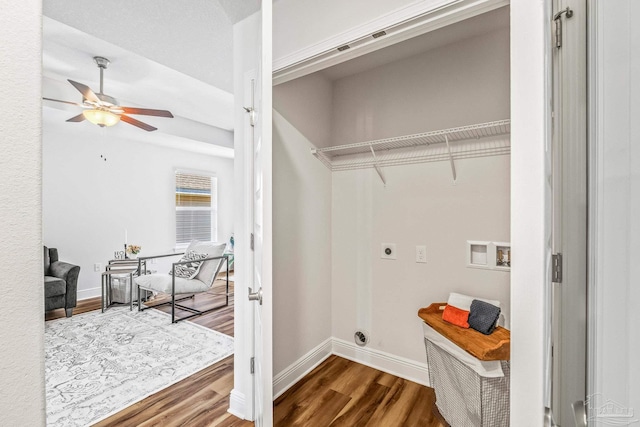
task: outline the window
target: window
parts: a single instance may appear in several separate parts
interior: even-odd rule
[[[207,241],[217,241],[217,178],[211,175],[188,173],[177,171],[176,176],[175,196],[176,214],[176,247],[186,247],[192,240]]]

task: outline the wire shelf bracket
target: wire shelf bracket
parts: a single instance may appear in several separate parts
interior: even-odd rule
[[[454,183],[457,179],[455,160],[470,158],[510,154],[510,119],[502,120],[397,137],[322,148],[312,148],[311,153],[327,167],[332,171],[338,171],[368,168],[374,168],[385,185],[386,181],[382,168],[389,166],[441,161],[449,161]]]
[[[457,178],[455,166],[453,156],[451,150],[451,148],[449,142],[448,137],[445,133],[445,141],[447,148],[449,156],[450,164],[452,171],[453,181],[455,185]]]
[[[383,173],[378,163],[375,152],[372,145],[370,145],[370,149],[372,154],[373,160],[374,161],[373,166],[385,186],[386,186],[386,181]]]

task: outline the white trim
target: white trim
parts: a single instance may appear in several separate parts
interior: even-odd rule
[[[429,386],[428,364],[419,362],[378,350],[358,346],[354,343],[335,338],[332,341],[333,354],[373,368],[422,385]]]
[[[550,340],[548,293],[550,278],[550,234],[551,230],[550,211],[551,192],[550,185],[550,155],[548,150],[550,145],[550,55],[551,51],[550,2],[521,0],[512,2],[510,10],[511,52],[510,58],[511,104],[511,139],[519,142],[511,148],[511,247],[518,256],[512,259],[511,274],[511,368],[510,425],[543,425],[545,401],[545,362],[547,344]]]
[[[262,290],[262,300],[259,307],[254,302],[254,334],[258,323],[261,329],[261,334],[255,336],[257,365],[256,386],[260,391],[254,394],[261,403],[261,415],[256,413],[255,419],[257,427],[270,427],[274,426],[273,413],[273,295],[273,154],[272,134],[273,123],[272,116],[273,111],[272,92],[272,65],[273,61],[272,48],[273,21],[272,16],[272,1],[262,1],[261,6],[261,61],[259,67],[258,86],[260,93],[257,108],[258,119],[256,136],[260,142],[261,194],[262,205],[259,213],[262,215],[260,237],[257,241],[258,250],[261,251],[261,267],[254,261],[254,267],[259,268],[260,280],[259,284]]]
[[[597,285],[601,278],[597,260],[599,255],[600,239],[598,225],[600,221],[600,203],[598,195],[602,194],[601,181],[598,176],[602,168],[601,161],[602,157],[599,142],[603,140],[602,130],[603,126],[602,107],[598,108],[598,103],[601,98],[601,78],[603,61],[598,59],[602,53],[602,46],[604,34],[598,30],[601,18],[600,11],[604,6],[601,2],[587,1],[587,71],[588,77],[587,88],[588,132],[587,137],[588,145],[588,233],[588,252],[587,265],[588,271],[587,322],[587,396],[593,396],[600,388],[597,367],[598,344],[597,321],[599,303],[598,298]]]
[[[342,33],[338,34],[273,61],[274,79],[272,84],[277,85],[382,48],[490,11],[509,4],[509,0],[444,0],[435,4],[423,1],[418,1]],[[371,34],[385,29],[387,35],[377,39],[370,38]],[[337,47],[350,44],[350,49],[338,53]]]
[[[197,175],[208,176],[212,178],[217,178],[217,172],[207,171],[209,170],[198,169],[194,169],[178,167],[174,167],[174,174],[188,174]]]
[[[77,290],[77,301],[94,298],[101,297],[102,291],[101,292],[101,287],[92,287],[94,288],[85,289],[81,289]]]
[[[246,409],[246,400],[245,395],[234,388],[230,394],[230,398],[229,407],[227,412],[241,419],[245,419]]]
[[[332,338],[329,338],[323,342],[281,372],[274,376],[273,383],[273,399],[276,399],[305,376],[329,357],[332,353]]]
[[[254,379],[249,370],[250,359],[254,354],[254,335],[253,310],[247,299],[248,288],[253,282],[253,253],[249,248],[249,236],[253,229],[253,214],[252,210],[253,190],[253,153],[249,128],[249,117],[240,107],[236,111],[236,120],[238,124],[234,135],[236,143],[236,155],[234,163],[234,176],[237,195],[235,203],[236,215],[234,223],[234,230],[236,242],[234,272],[235,280],[234,327],[235,342],[234,373],[234,388],[232,392],[236,401],[230,400],[230,411],[239,417],[248,420],[254,420]],[[238,102],[244,105],[250,105],[250,92],[247,88],[247,82],[257,77],[257,69],[243,72],[241,79],[240,89],[236,91],[239,98]]]
[[[429,386],[428,364],[419,362],[378,350],[358,346],[354,343],[331,337],[320,344],[304,355],[275,376],[273,382],[273,390],[274,400],[283,394],[323,362],[331,355],[335,355],[422,385]]]

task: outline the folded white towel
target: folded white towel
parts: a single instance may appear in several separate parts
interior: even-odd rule
[[[474,299],[483,301],[498,307],[500,308],[500,301],[468,296],[463,294],[455,293],[450,293],[447,304],[466,311],[470,311],[471,304]]]

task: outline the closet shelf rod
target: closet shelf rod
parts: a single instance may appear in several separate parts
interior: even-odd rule
[[[444,143],[444,136],[447,135],[450,141],[455,141],[501,135],[510,133],[510,119],[490,122],[415,134],[370,141],[361,142],[321,148],[316,150],[328,154],[339,155],[344,151],[353,151],[348,154],[357,153],[357,149],[362,149],[362,152],[368,152],[370,144],[377,149],[389,149]]]
[[[310,152],[332,171],[356,169],[370,167],[376,168],[379,174],[382,174],[381,168],[396,165],[446,160],[451,163],[454,180],[457,178],[454,161],[463,158],[510,154],[510,119],[502,120],[422,133],[389,138],[321,148],[312,148]]]

